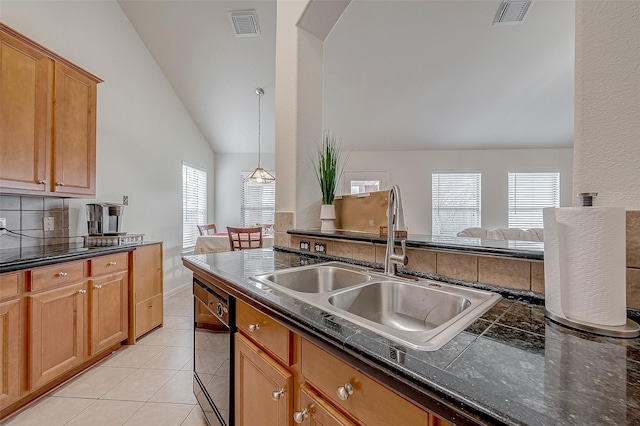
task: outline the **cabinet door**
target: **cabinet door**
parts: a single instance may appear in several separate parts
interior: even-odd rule
[[[235,338],[235,421],[238,426],[268,426],[289,425],[292,418],[292,401],[293,377],[291,373],[275,361],[266,353],[237,332]]]
[[[86,282],[82,282],[54,290],[28,296],[29,344],[29,388],[34,389],[46,383],[79,364],[84,360],[85,352],[85,327],[84,320],[85,316]]]
[[[334,408],[318,394],[304,384],[300,389],[300,411],[294,413],[293,418],[296,423],[308,426],[356,426],[356,423],[353,422],[340,412]]]
[[[21,380],[22,374],[20,364],[23,331],[22,326],[20,305],[21,301],[19,299],[0,304],[0,407],[4,407],[16,400],[21,396]]]
[[[150,298],[163,292],[162,249],[162,244],[155,244],[151,245],[137,247],[132,253],[133,259],[133,281],[136,303]]]
[[[55,119],[54,128],[54,167],[52,191],[61,195],[72,195],[95,196],[96,144],[96,82],[60,63],[55,63],[55,106],[54,115]]]
[[[135,304],[135,338],[137,338],[163,323],[163,295],[159,294],[144,301]]]
[[[90,355],[94,355],[102,350],[126,339],[128,335],[128,272],[123,272],[96,279],[89,280],[90,302],[90,332],[89,337],[90,345]]]
[[[50,163],[52,112],[54,62],[41,53],[14,38],[2,33],[0,39],[0,188],[19,191],[44,192],[49,190]]]

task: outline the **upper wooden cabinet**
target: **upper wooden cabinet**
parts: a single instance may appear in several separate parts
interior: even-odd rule
[[[96,89],[101,80],[0,23],[0,192],[89,198],[95,195],[96,133]]]

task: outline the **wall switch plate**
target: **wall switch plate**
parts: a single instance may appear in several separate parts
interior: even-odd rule
[[[6,232],[6,218],[0,218],[0,235],[5,234]]]
[[[310,242],[308,241],[300,241],[300,250],[310,251]]]
[[[124,195],[123,198],[123,202],[122,204],[124,205],[128,205],[128,196]]]
[[[322,243],[315,243],[314,246],[314,251],[318,253],[326,253],[326,245]]]
[[[43,230],[46,231],[53,231],[54,229],[54,218],[52,217],[44,217],[43,222]]]

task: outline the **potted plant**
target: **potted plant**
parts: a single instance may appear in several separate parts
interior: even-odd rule
[[[335,229],[334,222],[336,217],[333,203],[335,196],[338,183],[344,169],[344,165],[341,160],[341,148],[339,143],[330,131],[325,130],[323,134],[322,144],[317,149],[317,157],[313,165],[314,171],[322,193],[322,204],[320,216],[321,222],[321,230],[331,231]]]

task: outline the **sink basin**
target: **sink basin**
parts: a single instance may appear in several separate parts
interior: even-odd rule
[[[392,277],[360,267],[337,262],[330,262],[322,264],[281,270],[251,277],[265,286],[281,291],[331,314],[345,319],[363,328],[374,332],[406,347],[426,351],[437,350],[462,331],[500,300],[502,296],[491,292],[424,279],[413,281],[404,280],[398,277]]]
[[[326,293],[364,283],[372,280],[372,277],[364,271],[355,270],[346,266],[341,265],[337,262],[330,262],[330,263],[305,267],[282,270],[254,277],[260,280],[266,280],[270,286],[274,284],[279,287],[303,293]]]
[[[462,296],[430,288],[397,281],[383,281],[338,293],[328,299],[329,303],[337,308],[378,324],[400,331],[415,332],[432,330],[451,320],[471,306],[470,300]]]

